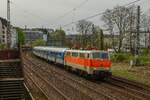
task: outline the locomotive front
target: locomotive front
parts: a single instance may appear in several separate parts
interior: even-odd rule
[[[93,75],[104,78],[106,77],[110,77],[111,75],[111,61],[109,55],[109,53],[105,51],[94,51],[92,52],[91,53],[91,69],[93,73]]]

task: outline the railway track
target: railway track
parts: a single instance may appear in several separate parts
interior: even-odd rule
[[[46,80],[38,74],[33,70],[32,71],[28,69],[26,69],[30,67],[26,67],[25,69],[28,74],[26,74],[26,79],[28,79],[33,82],[33,84],[37,87],[38,87],[39,90],[43,92],[41,93],[44,94],[45,98],[48,100],[53,100],[51,99],[60,100],[58,99],[63,100],[68,100],[68,98],[57,89],[52,85],[51,84],[51,83]],[[51,91],[52,89],[53,91],[53,93],[46,88],[49,87]],[[50,95],[50,94],[54,94],[55,95]],[[31,77],[32,75],[32,79]]]
[[[31,80],[36,87],[38,87],[38,88],[46,98],[48,100],[53,100],[51,99],[60,100],[69,100],[69,98],[68,98],[60,91],[54,86],[39,74],[34,70],[29,67],[27,66],[29,65],[25,65],[24,71],[25,70],[27,74],[26,75],[26,79],[27,79]],[[48,86],[49,88],[50,89],[47,88]],[[52,91],[49,91],[50,90]]]
[[[91,83],[91,85],[88,81],[88,85],[85,81],[84,84],[86,84],[90,87],[92,87],[96,89],[98,90],[96,91],[102,91],[102,86],[103,88],[104,86],[104,91],[103,92],[106,94],[110,93],[109,92],[113,95],[109,95],[113,97],[114,94],[115,97],[113,98],[117,97],[117,99],[123,99],[127,98],[127,100],[133,98],[131,99],[142,100],[147,100],[145,97],[144,99],[142,95],[142,97],[137,95],[136,90],[135,93],[131,92],[128,91],[131,91],[127,89],[129,88],[130,89],[129,87],[126,89],[119,86],[123,84],[122,83],[120,84],[121,83],[111,84],[107,82],[98,81],[98,82]],[[107,89],[115,91],[115,93],[112,93],[112,91],[106,91],[109,93],[105,93],[106,88]],[[71,79],[73,77],[69,75],[67,76],[65,77],[69,77],[70,76]],[[82,82],[84,81],[82,80],[81,80]],[[112,81],[111,81],[109,82],[114,82]],[[55,67],[57,68],[56,65]],[[120,95],[125,95],[123,96]],[[36,63],[38,63],[37,61]],[[95,84],[96,83],[98,84]],[[118,98],[119,97],[121,98]],[[148,98],[149,100],[149,97]]]
[[[112,75],[111,79],[116,81],[124,83],[128,86],[131,86],[136,89],[141,90],[148,94],[149,92],[150,94],[150,85],[145,84],[134,81],[129,80],[121,77],[113,76]]]
[[[136,96],[140,96],[144,98],[145,99],[150,100],[150,86],[148,85],[143,84],[138,82],[127,80],[127,79],[115,76],[112,76],[108,82],[107,80],[108,83],[118,87],[120,87],[131,92],[132,93]]]
[[[70,97],[72,100],[73,96],[74,93],[74,98],[78,99],[79,100],[90,100],[90,97],[88,97],[82,93],[78,92],[80,91],[75,91],[75,89],[70,87],[69,88],[65,87],[65,86],[69,85],[61,82],[62,87],[59,86],[58,88],[58,85],[56,89],[56,86],[57,84],[60,85],[60,81],[63,81],[61,80],[57,80],[57,79],[53,77],[54,78],[50,77],[50,74],[46,74],[45,72],[41,72],[41,70],[39,70],[40,68],[36,66],[35,65],[33,69],[33,65],[32,68],[28,67],[26,68],[29,69],[35,72],[33,73],[39,76],[37,77],[40,77],[44,79],[46,82],[47,80],[47,84],[54,83],[50,85],[53,87],[55,87],[55,90],[57,90],[57,92],[62,93],[65,98],[65,100],[71,100],[67,97],[71,96]],[[50,94],[51,89],[48,88],[50,87],[48,86],[44,86],[47,87],[48,90],[50,90],[49,93],[50,95],[51,93]],[[64,92],[70,93],[68,94],[69,95],[66,94],[65,96]],[[71,92],[70,90],[74,91],[72,93],[73,94],[70,94]],[[41,75],[42,74],[37,74],[40,73],[45,73]],[[37,81],[37,83],[42,81],[39,81],[41,80]],[[52,93],[52,95],[56,94],[54,93]],[[59,100],[61,99],[56,99],[54,100]],[[63,90],[63,92],[61,91],[59,90]],[[53,98],[55,97],[50,98],[53,99],[55,99]],[[43,89],[45,90],[47,89]]]
[[[30,77],[27,73],[26,76],[24,78],[26,82],[25,84],[31,89],[31,86],[33,90],[33,87],[35,91],[35,88],[37,92],[37,90],[41,92],[39,93],[40,92],[36,93],[37,96],[37,94],[41,94],[40,95],[42,99],[43,100],[43,98],[48,100],[48,96],[45,92],[36,82],[37,81],[34,81],[31,77],[31,75]],[[33,97],[36,98],[36,96]],[[33,92],[32,90],[31,92]],[[30,85],[31,84],[33,85]]]
[[[113,80],[113,78],[112,78],[111,82],[109,79],[109,82],[91,82],[83,79],[73,78],[72,79],[72,75],[67,75],[63,73],[66,71],[61,72],[61,73],[54,70],[55,68],[56,67],[51,68],[51,69],[47,67],[42,67],[42,70],[48,73],[52,73],[53,71],[58,78],[58,76],[62,76],[66,75],[64,79],[63,77],[62,80],[66,80],[66,82],[71,81],[72,81],[72,84],[78,84],[76,83],[80,84],[80,88],[82,89],[82,87],[91,88],[88,90],[93,91],[95,91],[95,94],[97,91],[97,94],[102,96],[106,99],[107,97],[107,99],[116,100],[121,100],[119,99],[127,100],[131,99],[131,100],[135,99],[133,100],[149,100],[149,95],[147,94],[144,95],[139,94],[140,96],[136,95],[139,93],[136,89],[135,93],[133,93],[133,91],[130,91],[130,87],[129,86],[131,85],[127,85],[125,86],[129,88],[121,87],[122,83],[126,84],[124,83],[126,82],[124,82],[116,83],[120,81],[115,82],[115,85],[112,80]],[[48,66],[43,64],[42,64],[34,59],[31,60],[35,62],[33,63],[35,63],[39,66]],[[134,87],[132,87],[131,90],[133,90],[132,88]],[[92,95],[95,97],[97,96]],[[93,99],[98,99],[96,98],[95,98]],[[84,83],[84,87],[83,85]],[[52,71],[49,71],[50,70]],[[114,79],[115,80],[115,77]]]
[[[68,95],[69,97],[70,98],[74,100],[77,100],[78,97],[78,100],[99,100],[101,97],[101,100],[103,99],[106,100],[115,100],[114,98],[108,95],[103,93],[104,92],[96,91],[95,88],[92,88],[85,84],[83,84],[83,83],[73,79],[65,76],[55,71],[50,71],[52,72],[48,71],[44,71],[47,69],[42,69],[41,66],[37,65],[36,64],[36,68],[43,70],[44,73],[46,73],[45,76],[51,76],[50,75],[50,73],[55,76],[52,77],[55,77],[56,80],[56,78],[59,79],[59,83],[60,81],[65,83],[64,87],[65,86],[68,87],[68,86],[72,87],[72,90],[76,89],[75,90],[77,91],[74,91],[72,95]],[[33,62],[32,65],[35,65]],[[50,77],[46,77],[48,78]],[[49,81],[51,81],[50,79]]]

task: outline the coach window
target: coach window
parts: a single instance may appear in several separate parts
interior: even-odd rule
[[[72,52],[72,56],[74,57],[78,57],[78,53],[74,52]]]
[[[85,58],[85,54],[84,53],[80,53],[80,58]]]
[[[57,57],[61,57],[61,52],[58,52]]]
[[[68,52],[67,51],[66,56],[70,56],[70,52]]]
[[[90,56],[88,52],[86,55],[86,58],[90,58]]]
[[[102,57],[101,55],[102,59],[108,59],[108,53],[102,53]]]
[[[94,59],[100,59],[100,53],[98,52],[94,52],[92,55]]]

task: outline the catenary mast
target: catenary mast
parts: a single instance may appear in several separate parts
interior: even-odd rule
[[[11,31],[10,18],[10,0],[7,0],[7,43],[8,49],[10,47],[11,39],[11,32],[9,31]]]

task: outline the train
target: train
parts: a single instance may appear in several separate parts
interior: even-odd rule
[[[109,53],[107,51],[93,50],[78,50],[66,48],[51,47],[45,46],[38,46],[33,48],[33,54],[50,62],[51,62],[62,65],[67,69],[71,71],[73,71],[79,73],[80,75],[93,77],[104,78],[108,78],[112,75],[111,70],[111,63],[112,63],[110,59]]]

